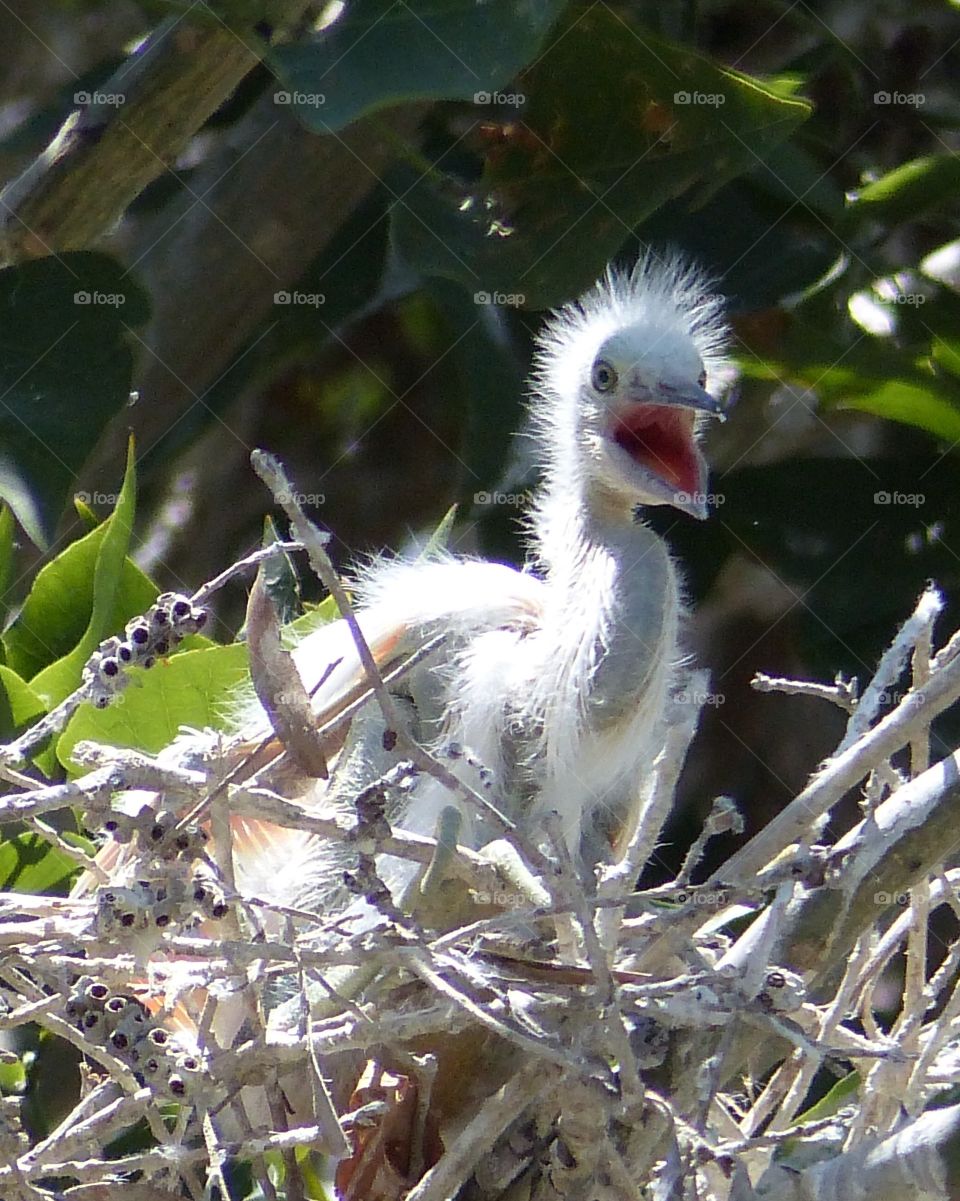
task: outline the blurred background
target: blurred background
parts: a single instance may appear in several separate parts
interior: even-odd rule
[[[960,96],[960,15],[954,3],[717,2],[442,5],[233,3],[186,5],[43,1],[0,5],[0,177],[15,182],[5,195],[7,270],[0,275],[0,351],[5,412],[0,419],[0,489],[24,525],[3,605],[14,616],[36,568],[88,528],[89,511],[105,518],[119,490],[128,431],[136,433],[140,494],[133,558],[162,587],[190,590],[259,543],[270,500],[248,466],[253,446],[279,453],[344,567],[368,551],[401,550],[428,536],[455,503],[454,550],[520,562],[519,518],[537,474],[522,437],[524,380],[543,311],[575,296],[613,259],[629,264],[644,246],[677,246],[712,272],[731,320],[730,420],[708,431],[713,501],[703,524],[663,509],[649,514],[681,561],[691,606],[689,647],[711,673],[711,698],[684,782],[685,806],[650,878],[674,863],[715,794],[733,796],[754,828],[789,799],[841,735],[844,715],[819,701],[754,693],[754,672],[831,681],[838,672],[865,681],[929,578],[947,594],[944,635],[957,624],[960,406]],[[102,189],[104,215],[97,236],[59,234],[67,218],[28,207],[59,170],[127,127],[144,141],[136,96],[148,52],[203,56],[206,38],[228,29],[260,56],[128,203],[110,210],[119,182],[107,171],[84,182],[84,205]],[[243,622],[244,588],[221,593],[216,637],[228,641]],[[34,444],[14,399],[49,422],[42,450]],[[77,288],[125,298],[76,309]],[[40,159],[72,113],[81,123]],[[948,714],[938,731],[955,746],[958,722]],[[169,89],[161,106],[191,105]]]

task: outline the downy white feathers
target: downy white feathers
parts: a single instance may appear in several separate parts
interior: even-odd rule
[[[669,691],[682,655],[677,641],[681,604],[676,573],[666,546],[635,514],[640,505],[668,504],[697,517],[705,517],[706,466],[696,439],[703,414],[722,415],[706,384],[721,362],[725,334],[718,299],[703,276],[677,258],[645,257],[631,273],[611,270],[576,304],[565,306],[548,321],[538,341],[530,398],[531,430],[545,478],[528,522],[528,563],[525,569],[448,557],[416,562],[378,561],[360,573],[358,620],[384,674],[437,635],[444,639],[432,655],[397,682],[394,690],[412,735],[428,746],[461,744],[492,773],[491,799],[538,842],[545,813],[557,811],[569,849],[585,870],[619,855],[634,829],[642,786],[659,749]],[[341,879],[354,854],[349,847],[247,818],[234,824],[233,857],[238,888],[286,905],[345,908],[349,901]],[[329,781],[318,781],[304,800],[351,815],[354,797],[397,761],[374,698],[355,715]],[[365,676],[350,632],[342,620],[309,635],[294,654],[320,725],[364,689]],[[432,834],[442,808],[459,803],[464,810],[460,840],[478,848],[498,834],[432,778],[422,775],[389,818],[415,833]],[[239,721],[238,738],[252,741],[270,733],[265,713],[252,701]],[[416,874],[408,863],[382,863],[383,877],[398,890]]]
[[[440,634],[443,647],[400,685],[414,733],[429,745],[455,742],[468,748],[494,773],[494,803],[538,839],[545,812],[558,811],[569,847],[586,869],[617,855],[632,832],[642,783],[659,749],[668,691],[682,653],[678,649],[679,595],[675,570],[664,542],[636,517],[637,506],[668,503],[699,518],[705,516],[706,466],[696,440],[702,413],[721,414],[705,385],[720,364],[725,335],[718,298],[702,275],[674,256],[662,262],[649,255],[629,274],[611,270],[581,300],[553,315],[539,338],[530,399],[531,426],[545,477],[529,521],[529,565],[521,571],[497,564],[447,558],[426,562],[376,561],[359,578],[360,624],[378,662],[386,667]],[[295,655],[309,689],[337,662],[314,697],[314,708],[322,720],[364,677],[349,632],[341,621],[306,638]],[[330,784],[317,784],[314,800],[349,809],[353,794],[391,764],[382,750],[383,723],[372,699],[342,752],[342,765]],[[433,779],[423,777],[395,818],[412,832],[432,834],[440,810],[457,801]],[[310,840],[297,857],[300,864],[314,856],[297,903],[329,895],[343,865],[343,853]],[[465,812],[461,840],[478,847],[494,836],[477,813]],[[385,877],[398,887],[413,874],[408,865],[394,864]],[[259,733],[255,719],[244,733]]]

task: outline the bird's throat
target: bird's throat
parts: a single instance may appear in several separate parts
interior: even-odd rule
[[[700,459],[694,437],[695,414],[691,410],[660,405],[631,404],[627,410],[617,416],[613,432],[614,441],[640,466],[658,477],[675,490],[693,494],[699,490],[701,471]]]

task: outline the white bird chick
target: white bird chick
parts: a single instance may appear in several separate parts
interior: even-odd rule
[[[726,331],[721,318],[721,301],[704,276],[675,256],[659,259],[648,253],[629,274],[611,270],[579,302],[561,309],[546,325],[538,341],[531,404],[533,431],[544,456],[545,479],[530,524],[532,555],[545,580],[545,601],[539,628],[518,651],[521,677],[513,691],[528,727],[538,730],[538,785],[529,810],[535,822],[548,808],[560,811],[572,849],[581,851],[586,867],[623,849],[633,831],[641,786],[659,749],[670,680],[682,657],[678,644],[679,593],[675,569],[665,543],[637,517],[640,506],[668,504],[701,519],[706,517],[707,467],[696,438],[701,413],[722,416],[720,404],[704,387],[720,365]]]
[[[429,748],[459,743],[484,764],[495,782],[487,795],[534,843],[544,843],[543,819],[557,811],[567,845],[586,879],[598,863],[619,858],[636,829],[646,780],[663,741],[670,692],[683,662],[678,633],[681,604],[676,571],[664,541],[637,517],[638,506],[667,504],[696,517],[705,518],[706,464],[697,443],[698,418],[721,408],[704,386],[721,362],[724,334],[719,304],[703,277],[674,257],[662,263],[648,256],[630,273],[610,272],[578,302],[555,313],[539,338],[530,401],[533,436],[545,477],[528,523],[529,561],[524,569],[451,557],[411,562],[379,561],[360,574],[358,622],[384,676],[439,634],[443,644],[390,687],[411,736]],[[254,818],[231,819],[232,877],[239,895],[336,918],[355,932],[380,920],[380,910],[347,892],[343,873],[356,867],[355,847]],[[404,749],[390,738],[377,702],[371,698],[356,711],[327,781],[275,779],[273,785],[353,821],[357,794],[396,764]],[[293,653],[321,725],[363,695],[368,683],[351,634],[342,619],[311,633]],[[457,840],[479,851],[502,832],[431,776],[421,773],[403,795],[389,793],[387,815],[394,827],[433,836],[443,808],[457,805],[462,818]],[[195,1038],[203,998],[191,992],[196,964],[159,948],[168,995],[180,998],[178,1033],[189,1045]],[[397,899],[412,903],[418,869],[408,861],[379,855],[376,868]],[[97,857],[112,886],[133,882],[138,868],[127,847],[112,842]],[[219,1000],[212,1031],[223,1046],[237,1037],[247,1009],[236,996]],[[273,734],[265,712],[251,698],[238,724],[236,752]],[[280,988],[264,993],[274,1027],[299,1019],[301,1002]],[[342,1104],[355,1083],[350,1063],[330,1068]],[[288,932],[275,912],[258,908],[265,934],[282,939]],[[245,1097],[252,1125],[268,1120],[260,1092]],[[441,899],[425,920],[439,925],[458,920]],[[478,780],[463,754],[448,765],[470,784]],[[204,749],[197,737],[182,740],[183,762]],[[88,872],[75,893],[90,893],[98,883]],[[448,1067],[458,1081],[465,1071],[454,1054]],[[209,849],[223,866],[225,849],[214,840]],[[351,996],[357,981],[337,981]],[[297,1081],[283,1078],[289,1097]]]
[[[413,734],[427,744],[462,743],[494,774],[493,801],[537,841],[546,812],[558,811],[570,850],[586,869],[620,855],[634,830],[642,786],[661,744],[669,689],[683,656],[677,643],[680,602],[676,572],[664,541],[637,517],[638,506],[666,504],[704,519],[707,467],[696,438],[700,414],[723,415],[705,385],[720,363],[725,336],[720,301],[703,276],[675,256],[661,261],[648,254],[630,273],[611,270],[579,301],[551,317],[538,341],[530,402],[532,431],[544,468],[544,481],[529,522],[530,564],[523,570],[462,559],[375,563],[359,580],[361,627],[384,671],[439,633],[446,639],[440,655],[408,675],[397,692],[407,706]],[[353,852],[310,839],[293,849],[294,833],[277,831],[275,853],[265,858],[261,831],[250,845],[261,858],[257,871],[241,837],[234,847],[241,871],[260,889],[276,888],[275,866],[284,865],[283,879],[297,879],[299,905],[326,899]],[[339,660],[313,699],[318,716],[325,720],[364,682],[349,632],[341,621],[306,638],[295,654],[309,689]],[[355,722],[331,785],[317,785],[316,800],[351,811],[353,796],[396,761],[383,747],[384,723],[373,699]],[[434,779],[424,776],[391,819],[415,833],[433,834],[441,809],[458,801]],[[460,802],[464,820],[459,840],[478,848],[500,833]],[[411,867],[393,860],[381,872],[394,888],[410,881]]]
[[[426,746],[462,745],[492,772],[491,800],[535,841],[541,841],[544,815],[558,811],[569,850],[586,871],[621,854],[634,831],[644,782],[662,743],[669,692],[683,657],[677,636],[681,605],[676,572],[666,545],[636,514],[639,506],[668,504],[698,518],[706,517],[706,463],[696,441],[700,414],[722,414],[706,383],[720,365],[725,336],[720,303],[703,276],[675,256],[661,261],[648,254],[630,273],[612,270],[578,301],[550,318],[538,340],[530,401],[533,437],[545,473],[529,522],[529,562],[524,569],[451,557],[411,562],[378,561],[360,574],[358,621],[384,675],[438,634],[445,638],[439,650],[400,680],[393,690],[413,736]],[[264,822],[239,818],[232,839],[237,889],[288,906],[343,909],[348,903],[342,873],[356,861],[353,848]],[[329,781],[313,784],[306,799],[352,818],[355,795],[395,764],[402,750],[385,750],[385,722],[373,698],[354,717]],[[347,625],[340,620],[309,635],[293,652],[321,724],[365,690],[365,674]],[[401,828],[432,836],[443,808],[458,805],[464,818],[458,841],[479,849],[502,833],[431,777],[423,774],[388,815]],[[266,713],[252,700],[241,721],[240,740],[256,741],[271,733]],[[416,874],[407,861],[380,862],[380,873],[396,891]],[[464,758],[455,769],[474,785],[477,779]]]

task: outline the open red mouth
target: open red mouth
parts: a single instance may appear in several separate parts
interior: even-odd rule
[[[689,410],[657,405],[633,404],[616,419],[613,433],[614,441],[640,465],[680,492],[696,493],[700,486],[700,461],[696,450],[693,433],[696,414]]]

